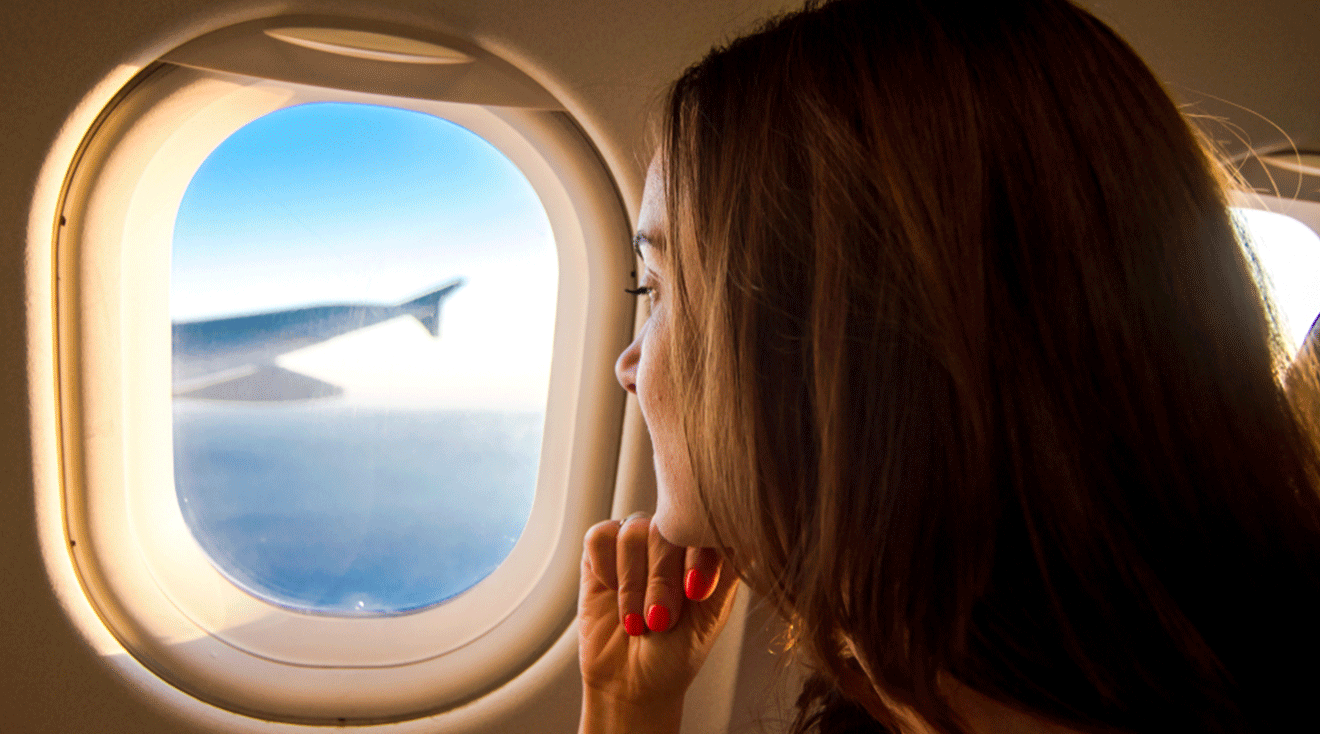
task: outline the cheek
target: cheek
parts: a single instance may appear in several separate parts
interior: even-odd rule
[[[636,369],[636,389],[638,399],[648,426],[653,430],[657,428],[653,421],[663,421],[671,403],[669,382],[665,367],[667,360],[666,345],[652,322],[648,322],[640,342],[639,356]]]
[[[636,371],[636,393],[651,439],[657,484],[657,505],[654,519],[662,535],[673,544],[699,547],[711,544],[713,539],[696,497],[694,481],[683,436],[681,412],[684,408],[671,380],[666,327],[663,312],[653,313],[640,342],[640,354]]]

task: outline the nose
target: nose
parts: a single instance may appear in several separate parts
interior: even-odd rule
[[[630,393],[636,393],[636,372],[640,354],[641,332],[636,337],[620,355],[616,361],[615,368],[616,377],[622,387]]]

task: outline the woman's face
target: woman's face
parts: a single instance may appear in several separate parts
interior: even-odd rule
[[[649,315],[633,341],[618,358],[615,367],[617,378],[623,387],[636,395],[651,437],[657,482],[657,508],[653,519],[663,536],[672,543],[689,546],[708,546],[714,541],[695,494],[693,477],[681,428],[681,403],[668,373],[668,353],[672,343],[672,319],[665,236],[666,208],[662,173],[658,155],[651,163],[645,183],[635,244],[642,262],[637,284],[649,301]]]

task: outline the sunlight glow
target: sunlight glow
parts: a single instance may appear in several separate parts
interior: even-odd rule
[[[1293,352],[1300,346],[1312,324],[1320,313],[1320,236],[1298,220],[1283,214],[1247,208],[1233,208],[1233,213],[1243,225],[1253,250],[1269,280],[1270,294],[1284,322],[1283,331],[1290,340]]]

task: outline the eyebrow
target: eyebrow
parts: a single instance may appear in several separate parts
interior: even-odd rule
[[[644,245],[652,247],[655,247],[654,243],[646,236],[639,233],[632,238],[632,248],[638,258],[643,258],[641,248]]]

